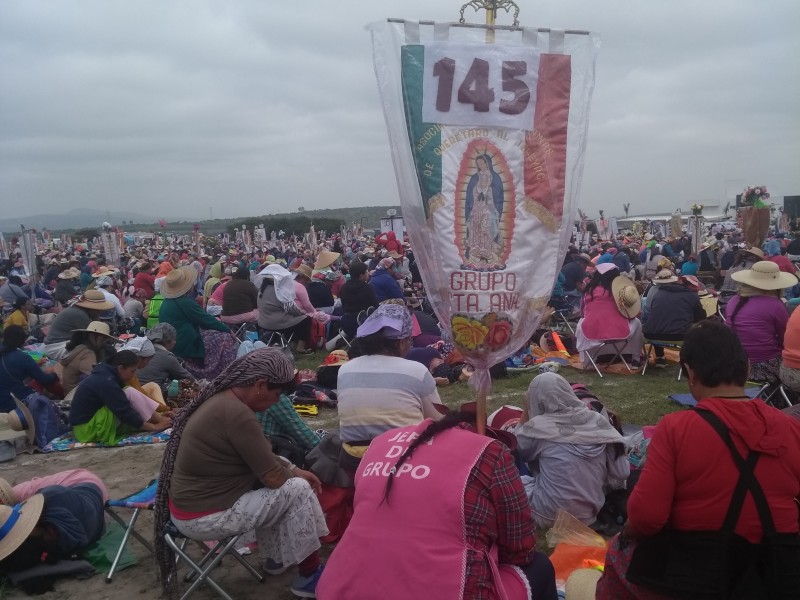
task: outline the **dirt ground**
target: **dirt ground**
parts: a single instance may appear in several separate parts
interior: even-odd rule
[[[92,471],[105,481],[112,498],[123,497],[146,485],[159,472],[164,444],[99,449],[93,448],[46,454],[20,455],[13,461],[0,464],[0,476],[14,484],[67,469],[84,468]],[[152,555],[135,539],[128,544],[139,563],[114,575],[113,582],[106,584],[104,574],[97,574],[87,580],[80,581],[72,577],[57,580],[54,590],[37,597],[46,600],[84,599],[89,600],[118,600],[160,598],[161,590],[156,578]],[[216,571],[215,579],[234,599],[265,598],[272,600],[288,600],[295,597],[289,590],[294,570],[277,577],[267,576],[266,583],[260,584],[233,559],[225,559]],[[145,511],[135,528],[148,539],[152,538],[152,514]],[[7,587],[0,589],[0,599],[15,599],[29,598],[22,591]],[[200,600],[219,598],[213,590],[204,585],[190,597]],[[250,560],[257,565],[257,555],[250,555]]]

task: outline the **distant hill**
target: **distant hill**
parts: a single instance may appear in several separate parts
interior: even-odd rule
[[[354,222],[362,225],[366,229],[377,229],[380,225],[380,219],[386,217],[388,209],[395,209],[398,216],[402,214],[400,206],[372,206],[313,210],[299,212],[265,215],[255,215],[226,219],[218,219],[198,221],[167,221],[166,231],[184,233],[192,231],[194,224],[199,223],[202,232],[211,234],[220,233],[230,228],[241,226],[243,221],[265,223],[269,229],[269,222],[304,217],[313,222],[315,218],[338,220],[350,226]],[[86,209],[76,209],[64,215],[38,215],[14,219],[0,219],[0,228],[7,236],[17,233],[21,223],[30,228],[42,229],[46,227],[54,233],[69,233],[78,229],[89,228],[100,228],[103,221],[109,221],[112,225],[119,226],[130,232],[151,232],[159,230],[157,219],[141,215],[119,211],[101,211]]]
[[[55,231],[72,230],[85,227],[100,227],[105,220],[113,224],[120,224],[124,222],[147,223],[151,224],[157,220],[152,217],[138,213],[115,210],[106,211],[82,208],[77,208],[62,214],[51,213],[12,218],[0,218],[0,230],[8,235],[15,234],[20,231],[20,225],[38,230],[47,229]]]

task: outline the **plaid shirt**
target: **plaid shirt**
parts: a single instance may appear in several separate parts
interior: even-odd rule
[[[306,453],[319,444],[320,438],[303,421],[294,409],[291,401],[285,394],[281,394],[279,401],[267,410],[255,413],[264,433],[268,437],[275,434],[283,435],[289,437]]]
[[[499,441],[489,444],[472,470],[468,479],[464,496],[464,506],[467,544],[476,550],[469,551],[466,568],[466,582],[463,596],[465,600],[487,600],[493,587],[491,570],[481,551],[494,545],[498,546],[498,563],[521,566],[527,564],[532,558],[536,542],[534,522],[525,491],[511,454]]]

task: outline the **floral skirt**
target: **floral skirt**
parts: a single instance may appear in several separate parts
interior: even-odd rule
[[[229,333],[215,330],[203,330],[201,334],[205,348],[205,359],[184,359],[184,367],[198,379],[204,379],[210,381],[215,378],[236,359],[238,347],[237,343]]]
[[[302,561],[321,546],[319,538],[328,534],[324,515],[316,496],[308,483],[301,478],[290,478],[278,489],[264,488],[248,492],[241,496],[230,509],[190,520],[172,519],[179,531],[191,539],[202,540],[218,540],[253,531],[255,532],[262,561],[268,558],[283,565],[293,565]]]
[[[750,369],[749,379],[753,381],[762,382],[772,382],[780,380],[780,370],[782,362],[782,358],[779,356],[769,360],[760,362],[751,362]]]

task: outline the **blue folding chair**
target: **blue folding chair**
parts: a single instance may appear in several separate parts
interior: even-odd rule
[[[144,488],[130,495],[118,500],[110,499],[105,503],[105,510],[109,516],[121,525],[125,530],[124,534],[109,572],[106,577],[106,582],[110,583],[127,543],[131,536],[137,538],[152,554],[154,550],[151,543],[135,530],[135,525],[142,510],[153,510],[155,502],[158,480],[154,479]],[[130,519],[127,523],[114,511],[121,508],[128,509],[133,511]]]

